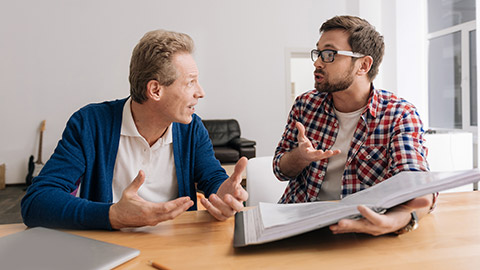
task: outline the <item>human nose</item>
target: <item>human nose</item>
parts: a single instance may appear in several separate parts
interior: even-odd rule
[[[196,99],[197,98],[203,98],[205,95],[205,93],[201,85],[199,84],[197,84],[196,90],[194,95]]]
[[[321,58],[320,55],[313,63],[314,67],[318,69],[322,68],[324,67],[324,63]]]

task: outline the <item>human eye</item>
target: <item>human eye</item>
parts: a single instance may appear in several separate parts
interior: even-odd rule
[[[329,62],[333,61],[334,55],[335,55],[335,51],[331,50],[324,50],[323,49],[322,54],[324,61]]]

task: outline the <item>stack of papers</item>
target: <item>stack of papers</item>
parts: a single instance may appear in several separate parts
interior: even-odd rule
[[[234,247],[238,247],[269,242],[293,236],[337,223],[339,220],[347,218],[351,219],[361,217],[357,209],[357,205],[364,205],[379,213],[383,213],[388,209],[417,197],[480,181],[480,173],[478,169],[464,171],[446,172],[416,172],[408,171],[402,172],[374,186],[348,196],[337,202],[319,202],[288,204],[259,203],[258,207],[245,211],[237,213],[235,217]]]

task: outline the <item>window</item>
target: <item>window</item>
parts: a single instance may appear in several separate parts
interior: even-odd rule
[[[427,37],[429,42],[428,61],[429,105],[429,126],[434,128],[461,129],[476,133],[477,119],[477,94],[476,71],[476,47],[475,0],[428,0],[428,33]]]

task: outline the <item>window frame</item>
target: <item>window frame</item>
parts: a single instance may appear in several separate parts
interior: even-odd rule
[[[433,32],[427,34],[427,44],[430,45],[430,40],[452,34],[456,32],[460,32],[461,38],[461,81],[460,88],[461,86],[462,126],[462,130],[469,132],[471,132],[476,135],[479,127],[470,125],[471,121],[470,120],[470,42],[469,38],[470,32],[476,30],[476,20],[471,21],[456,25]],[[429,58],[426,65],[430,65],[430,59]],[[440,127],[430,126],[433,128],[442,128]],[[477,90],[477,96],[478,94],[478,88]],[[478,110],[478,103],[477,108]]]

